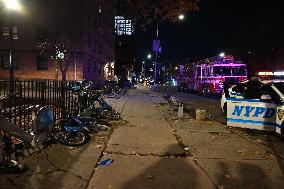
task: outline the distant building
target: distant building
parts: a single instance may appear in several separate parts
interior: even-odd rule
[[[57,62],[54,59],[53,49],[50,47],[44,50],[40,48],[44,42],[59,34],[69,43],[72,48],[69,53],[69,59],[70,63],[66,74],[67,80],[81,80],[85,79],[94,81],[97,85],[101,85],[105,80],[111,80],[114,76],[115,46],[114,16],[95,1],[90,0],[72,1],[63,0],[59,1],[53,0],[46,1],[41,0],[37,1],[31,1],[38,4],[24,5],[31,9],[27,11],[31,15],[22,15],[18,13],[13,17],[14,37],[14,53],[15,77],[21,79],[61,79],[61,72]],[[0,46],[0,78],[9,78],[9,49],[10,45],[9,40],[9,13],[0,12],[0,29],[1,33]]]
[[[116,75],[118,76],[120,80],[125,81],[133,76],[134,76],[135,64],[135,63],[134,40],[132,35],[134,30],[132,21],[121,16],[116,16],[115,19],[115,27],[116,41],[115,50],[116,54],[115,59],[116,64],[115,71]]]

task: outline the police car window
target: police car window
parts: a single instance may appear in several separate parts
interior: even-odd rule
[[[284,94],[284,83],[280,82],[282,83],[273,83],[274,86],[283,94]],[[274,101],[276,104],[281,102],[282,100],[278,93],[274,90],[273,89],[274,94],[275,92]]]
[[[274,102],[278,101],[279,100],[279,96],[271,87],[271,85],[267,84],[268,85],[263,85],[262,90],[262,95],[269,95],[271,97],[271,101]]]
[[[278,82],[280,83],[273,83],[274,86],[283,94],[284,94],[284,83],[282,82]]]
[[[241,85],[237,85],[233,87],[232,90],[232,91],[240,93],[243,92],[243,86]]]
[[[245,98],[250,99],[260,99],[262,94],[262,86],[261,82],[257,81],[250,81],[248,82],[247,82],[245,87],[244,94]]]

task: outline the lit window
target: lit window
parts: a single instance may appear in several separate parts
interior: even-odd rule
[[[2,30],[3,39],[9,39],[10,34],[9,27],[3,27]],[[18,39],[18,36],[17,27],[13,27],[13,39]]]
[[[132,21],[121,16],[116,16],[115,19],[115,33],[118,35],[132,35],[133,31],[134,31]]]
[[[2,54],[1,59],[1,65],[2,69],[9,69],[10,67],[10,56],[7,52],[7,54]],[[13,58],[14,68],[14,69],[18,69],[18,57],[14,54]]]
[[[3,27],[3,36],[9,36],[9,27]]]

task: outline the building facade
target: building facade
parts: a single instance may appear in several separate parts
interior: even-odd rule
[[[116,41],[115,50],[116,54],[115,59],[116,65],[115,69],[115,73],[121,81],[125,81],[128,80],[136,74],[134,74],[135,58],[134,45],[133,34],[134,30],[132,21],[121,16],[116,16],[115,19],[115,27]]]
[[[95,84],[100,85],[106,80],[112,79],[114,75],[115,45],[114,16],[102,5],[91,0],[73,1],[61,0],[60,2],[55,0],[45,1],[41,0],[37,1],[24,1],[29,4],[25,5],[26,9],[25,13],[13,13],[13,46],[14,74],[15,78],[24,79],[61,79],[66,72],[66,80],[82,80],[84,79],[94,81]],[[9,78],[10,62],[10,42],[9,25],[11,25],[11,12],[5,11],[0,13],[0,27],[1,31],[0,48],[0,78]],[[65,61],[60,61],[63,56]]]

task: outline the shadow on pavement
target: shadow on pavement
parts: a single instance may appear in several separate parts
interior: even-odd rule
[[[271,188],[270,186],[270,182],[268,181],[267,176],[264,170],[256,165],[249,163],[239,162],[238,161],[236,166],[228,166],[230,165],[220,161],[218,164],[216,172],[220,173],[216,175],[217,179],[217,183],[219,188],[230,188],[239,189],[243,188],[250,189],[266,189]]]
[[[217,188],[211,181],[204,173],[194,162],[192,158],[176,157],[153,157],[148,161],[154,162],[149,167],[141,172],[138,176],[130,180],[120,188],[127,189],[175,189],[173,188],[180,189],[197,189],[204,188],[204,189]],[[168,150],[168,154],[171,154],[175,150],[177,146],[173,144]]]
[[[84,153],[84,151],[88,149],[88,144],[76,149],[71,149],[65,146],[59,145],[50,146],[49,148],[45,149],[37,154],[33,154],[25,160],[25,162],[29,168],[28,172],[18,175],[12,175],[7,174],[5,175],[1,175],[0,182],[0,188],[11,189],[24,189],[28,188],[30,189],[69,188],[83,188],[88,183],[84,179],[85,176],[80,169],[81,165],[83,167],[80,163],[80,154]],[[83,164],[87,162],[82,162]],[[96,159],[93,160],[96,161]]]
[[[272,151],[275,154],[279,154],[279,152],[283,152],[283,149],[280,150],[275,148],[278,148],[274,146],[276,145],[273,142],[273,136],[274,138],[273,134],[271,137],[271,135],[267,135],[268,146]],[[279,156],[277,155],[275,156],[278,164],[283,176],[284,176],[284,160]],[[284,141],[279,141],[282,142]],[[284,156],[284,153],[283,154]]]

